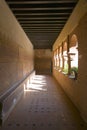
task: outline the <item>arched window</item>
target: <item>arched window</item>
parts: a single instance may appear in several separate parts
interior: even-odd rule
[[[56,51],[54,51],[53,58],[53,63],[55,64],[53,64],[55,69],[56,65]]]
[[[67,42],[63,42],[63,72],[64,74],[68,74],[68,49]]]
[[[58,49],[57,47],[56,53],[57,65],[57,70],[59,67],[59,54]]]
[[[77,36],[74,34],[73,34],[70,40],[69,52],[70,60],[70,76],[73,78],[77,79],[78,69],[78,43]]]
[[[54,52],[53,61],[55,70],[56,69],[58,68],[58,50],[57,48]]]
[[[59,68],[61,72],[63,66],[62,53],[62,44],[59,48]]]

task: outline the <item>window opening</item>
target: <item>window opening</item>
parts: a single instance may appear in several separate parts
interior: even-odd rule
[[[67,42],[64,42],[63,45],[63,61],[64,63],[63,68],[63,72],[64,74],[68,74],[68,59],[67,46]]]
[[[73,78],[77,79],[78,69],[78,42],[77,37],[74,33],[74,35],[72,35],[70,43],[69,51],[70,61],[70,77]]]

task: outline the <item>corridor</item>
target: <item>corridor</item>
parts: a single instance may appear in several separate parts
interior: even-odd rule
[[[16,106],[8,118],[4,123],[2,126],[1,130],[87,130],[86,124],[84,122],[81,118],[79,113],[75,107],[68,98],[63,91],[60,86],[55,80],[52,76],[47,75],[35,75],[30,84],[27,85],[27,89],[24,88],[24,93],[20,101]]]

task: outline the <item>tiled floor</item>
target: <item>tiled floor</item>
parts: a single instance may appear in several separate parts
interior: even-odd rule
[[[50,76],[36,75],[33,80],[32,82],[33,83],[29,85],[27,90],[25,92],[24,90],[24,95],[20,102],[17,105],[14,110],[9,117],[2,127],[1,130],[87,130],[86,124],[84,123],[75,107],[73,105],[64,93],[60,87],[52,77]]]

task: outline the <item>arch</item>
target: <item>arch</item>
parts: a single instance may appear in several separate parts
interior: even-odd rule
[[[77,79],[78,67],[78,39],[76,34],[74,34],[71,36],[70,43],[69,51],[70,61],[70,75],[76,79]]]

